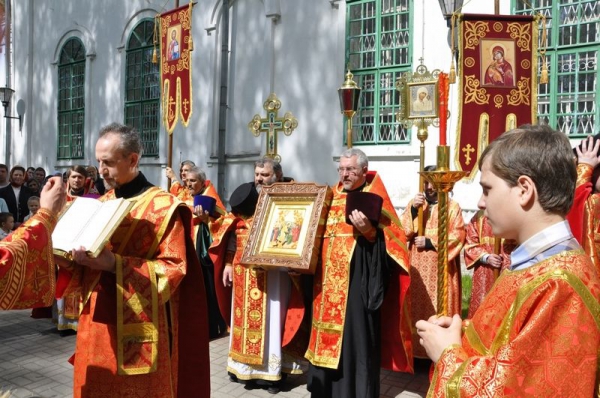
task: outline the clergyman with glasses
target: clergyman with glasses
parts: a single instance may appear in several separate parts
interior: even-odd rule
[[[410,348],[410,320],[404,310],[409,282],[409,265],[405,234],[385,188],[378,174],[368,170],[368,159],[364,152],[352,147],[341,154],[339,164],[339,182],[333,188],[333,200],[328,214],[326,230],[322,243],[321,258],[314,279],[312,328],[306,357],[310,362],[307,386],[313,397],[379,397],[381,367],[402,371],[412,371],[412,354]],[[373,221],[370,217],[369,202],[372,198],[382,211]],[[366,196],[367,207],[352,208],[350,204],[358,196]],[[350,209],[346,213],[347,202]]]

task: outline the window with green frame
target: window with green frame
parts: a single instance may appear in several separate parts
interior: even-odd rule
[[[515,14],[535,14],[540,13],[545,16],[548,40],[546,57],[549,73],[549,83],[538,85],[538,123],[547,124],[574,138],[597,133],[599,129],[598,123],[600,98],[596,93],[598,80],[598,68],[597,61],[600,48],[600,2],[596,0],[530,0],[526,2],[513,0],[513,9]],[[540,58],[538,73],[542,70]]]
[[[395,87],[395,81],[403,73],[410,70],[410,33],[412,17],[411,11],[412,0],[347,0],[346,58],[358,84],[362,89],[360,105],[356,115],[353,120],[353,144],[386,144],[410,142],[410,131],[400,126],[395,115],[398,110],[400,97]]]
[[[126,83],[125,106],[125,123],[136,128],[141,136],[143,147],[143,156],[150,157],[158,157],[159,153],[160,100],[160,71],[159,66],[160,58],[156,63],[152,62],[154,46],[153,48],[155,28],[154,20],[144,20],[137,25],[132,32],[128,41],[126,51]]]
[[[84,125],[85,103],[84,95],[85,75],[85,63],[86,51],[82,42],[77,38],[70,38],[63,46],[60,53],[58,68],[58,120],[57,159],[80,159],[84,157]]]

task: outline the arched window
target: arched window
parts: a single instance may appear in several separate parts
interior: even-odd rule
[[[82,42],[77,38],[70,38],[61,49],[58,70],[58,126],[57,159],[80,159],[84,157],[84,127],[85,104],[84,95],[85,73],[85,61],[86,51]]]
[[[362,89],[361,103],[354,119],[353,128],[354,144],[387,144],[410,143],[409,129],[403,128],[396,120],[395,115],[399,108],[399,94],[395,87],[396,80],[402,73],[410,70],[411,24],[411,9],[413,0],[346,0],[347,11],[346,50],[347,61],[356,81]]]
[[[156,63],[152,63],[154,31],[155,25],[154,20],[144,20],[134,28],[127,43],[126,54],[126,83],[125,106],[125,123],[136,128],[140,132],[143,145],[143,156],[150,156],[157,157],[159,153],[160,94],[160,56]]]

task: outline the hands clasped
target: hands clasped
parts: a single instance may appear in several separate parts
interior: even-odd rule
[[[461,345],[461,335],[462,321],[459,315],[455,314],[452,318],[445,316],[432,316],[427,321],[421,320],[416,323],[417,332],[420,337],[420,343],[425,349],[428,355],[432,361],[437,362],[445,349],[449,346],[453,344]]]

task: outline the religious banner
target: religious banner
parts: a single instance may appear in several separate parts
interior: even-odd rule
[[[472,180],[477,172],[477,162],[482,152],[489,143],[506,131],[523,124],[536,122],[537,94],[537,68],[538,26],[537,19],[532,16],[500,15],[474,15],[464,14],[459,17],[460,31],[460,57],[459,118],[457,130],[457,143],[455,147],[455,157],[456,169],[470,172],[466,178]]]
[[[163,117],[167,132],[171,135],[180,116],[183,125],[187,127],[192,111],[191,58],[192,44],[191,33],[192,3],[167,12],[160,15],[160,43],[161,65],[161,76]]]

